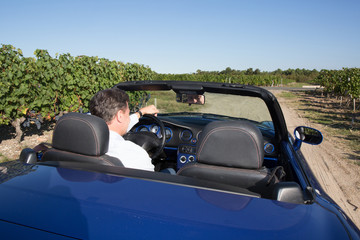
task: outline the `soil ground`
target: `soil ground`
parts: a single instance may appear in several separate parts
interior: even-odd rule
[[[360,229],[360,166],[354,163],[354,154],[347,146],[329,133],[327,125],[314,124],[302,116],[302,113],[291,104],[291,100],[283,98],[279,96],[280,91],[272,91],[278,98],[284,114],[289,132],[292,133],[295,127],[302,125],[308,126],[321,130],[324,136],[324,140],[322,144],[315,146],[304,144],[301,149],[313,172],[323,188],[347,214]],[[14,133],[8,128],[0,127],[0,162],[8,160],[17,159],[22,149],[26,147],[33,147],[42,142],[51,142],[52,130],[52,126],[47,126],[38,133],[36,130],[27,132],[21,143],[12,138]]]

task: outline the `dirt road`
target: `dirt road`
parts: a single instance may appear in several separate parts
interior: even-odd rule
[[[323,132],[324,140],[320,145],[316,146],[305,144],[302,145],[301,149],[311,168],[314,174],[327,194],[340,206],[360,229],[360,167],[346,159],[346,146],[343,146],[333,138],[327,134],[326,127],[321,125],[311,123],[288,105],[286,100],[278,96],[277,92],[274,92],[278,99],[283,111],[289,132],[292,133],[297,126],[303,125],[315,128]]]

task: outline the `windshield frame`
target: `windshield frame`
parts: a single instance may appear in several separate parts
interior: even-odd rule
[[[180,93],[184,91],[190,91],[195,92],[198,94],[204,94],[205,92],[238,95],[261,98],[265,102],[271,117],[274,127],[276,141],[287,140],[288,133],[284,117],[280,106],[275,96],[270,92],[264,88],[248,85],[224,83],[204,82],[182,81],[131,81],[120,83],[114,86],[125,91],[153,91],[172,90],[176,93]]]

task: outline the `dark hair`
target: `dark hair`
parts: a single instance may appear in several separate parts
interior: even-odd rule
[[[120,89],[116,88],[110,88],[112,89],[107,89],[100,91],[93,96],[89,103],[89,107],[91,114],[102,118],[107,123],[111,121],[119,110],[125,111],[128,101],[129,103],[129,98],[128,94],[124,91]]]

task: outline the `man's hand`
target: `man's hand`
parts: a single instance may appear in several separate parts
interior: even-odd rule
[[[142,111],[140,112],[144,115],[145,114],[152,114],[156,116],[159,111],[154,105],[150,105],[148,106],[147,106],[143,108],[142,108],[138,111]],[[137,118],[140,118],[140,114],[138,113],[135,114],[139,117]]]

